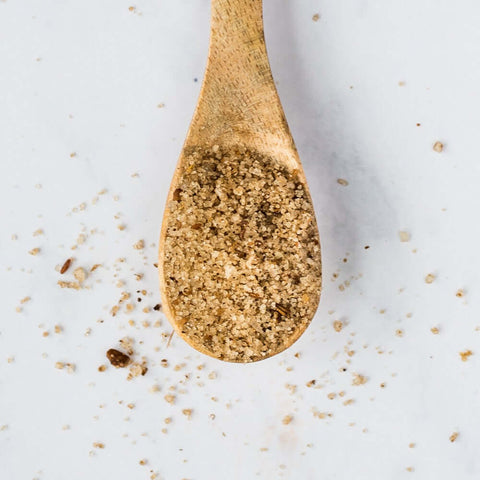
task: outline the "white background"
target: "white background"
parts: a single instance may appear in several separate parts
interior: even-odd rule
[[[288,479],[298,480],[478,479],[480,475],[480,318],[479,259],[480,6],[476,0],[341,0],[265,0],[265,29],[273,74],[312,189],[323,246],[324,286],[320,308],[311,326],[292,348],[278,356],[254,365],[229,365],[200,355],[175,336],[167,349],[168,323],[158,312],[142,313],[141,308],[157,304],[156,245],[168,186],[198,95],[208,50],[208,0],[81,0],[4,0],[0,2],[0,288],[0,479],[9,480],[149,479],[153,472],[161,480]],[[127,382],[125,370],[96,370],[105,361],[105,351],[126,335],[134,339],[137,360],[144,356],[150,366],[146,375]],[[73,255],[75,268],[103,264],[85,281],[87,288],[79,291],[60,289],[55,268]],[[138,288],[149,292],[132,313],[109,314],[124,289],[134,294]],[[54,368],[57,361],[76,363],[74,374]],[[172,406],[162,398],[175,385],[178,400]],[[355,371],[369,378],[365,385],[352,386]],[[162,320],[161,328],[143,328],[143,321]],[[83,228],[87,242],[71,250]],[[138,239],[146,240],[143,253],[131,247]],[[399,242],[400,230],[411,233],[411,242]],[[438,139],[446,146],[441,154],[431,149]],[[331,326],[335,319],[346,324],[339,334]],[[458,352],[470,349],[474,353],[463,363]],[[184,408],[194,409],[190,421],[181,413]],[[94,205],[91,201],[101,189],[108,189]],[[424,283],[427,273],[436,275],[433,284]],[[34,246],[42,249],[36,257],[27,254]],[[288,426],[281,422],[286,414],[294,418]],[[331,413],[325,419],[316,418],[314,412]],[[169,368],[160,367],[161,358],[169,359]],[[63,334],[53,333],[56,324],[63,326]],[[24,296],[32,298],[15,312]],[[337,178],[347,179],[349,186],[338,185]],[[94,441],[106,444],[104,449],[93,448]],[[448,439],[453,432],[459,432],[454,444]],[[71,211],[84,201],[86,210]],[[284,385],[297,385],[295,394]],[[45,235],[32,236],[41,227]],[[136,282],[134,273],[145,274]]]

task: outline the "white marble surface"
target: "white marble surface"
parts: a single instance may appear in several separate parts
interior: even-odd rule
[[[208,0],[102,0],[25,0],[0,0],[0,238],[2,309],[0,320],[0,479],[13,480],[149,479],[153,472],[161,480],[286,479],[304,480],[473,479],[480,478],[480,382],[479,202],[480,6],[476,1],[417,0],[265,1],[266,34],[273,72],[312,189],[322,238],[325,284],[320,309],[310,328],[291,349],[274,358],[252,365],[228,365],[198,354],[176,337],[167,349],[165,337],[172,330],[160,313],[140,311],[157,303],[156,244],[168,185],[198,96],[208,45]],[[125,335],[134,338],[138,358],[145,357],[150,368],[145,376],[127,382],[124,370],[98,371],[107,350]],[[75,257],[74,267],[102,264],[85,282],[88,288],[78,291],[59,288],[57,267],[69,256]],[[124,290],[134,293],[140,288],[148,292],[132,313],[109,314]],[[172,385],[178,390],[175,406],[163,400]],[[75,363],[75,373],[54,368],[57,361]],[[368,377],[365,385],[352,386],[355,371]],[[74,252],[70,249],[83,229],[87,239]],[[161,328],[143,328],[142,321],[162,321]],[[144,253],[131,247],[138,239],[146,240]],[[442,154],[431,149],[437,139],[446,144]],[[401,229],[412,234],[409,243],[398,240]],[[469,349],[474,353],[464,363],[458,353]],[[335,319],[345,323],[339,334],[331,326]],[[190,421],[181,413],[184,408],[194,409]],[[108,191],[93,205],[92,200],[102,188]],[[429,272],[436,276],[432,285],[424,282]],[[285,415],[294,416],[289,426],[281,423]],[[37,257],[27,254],[35,246],[41,249]],[[349,180],[347,187],[337,184],[338,177]],[[169,359],[169,368],[159,366],[162,358]],[[104,442],[105,449],[93,448],[93,442]],[[452,432],[459,432],[455,443],[448,441]],[[62,334],[54,334],[55,324],[63,327]],[[71,210],[86,201],[86,210]],[[332,414],[322,420],[314,412]],[[27,295],[31,300],[15,310]],[[32,236],[41,227],[45,235]],[[296,385],[294,394],[285,385]],[[136,282],[134,273],[145,274]]]

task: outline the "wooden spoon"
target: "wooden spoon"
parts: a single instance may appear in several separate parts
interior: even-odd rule
[[[318,232],[306,180],[272,77],[264,39],[262,11],[262,0],[211,0],[211,34],[207,68],[198,103],[169,191],[160,239],[159,260],[160,290],[165,314],[178,334],[198,351],[226,361],[249,362],[269,357],[285,349],[298,339],[310,322],[318,305],[321,287],[321,264]],[[262,199],[258,206],[245,211],[241,200],[233,207],[228,205],[237,197],[228,188],[228,181],[234,180],[250,195],[247,204]],[[213,184],[204,186],[202,195],[212,195],[222,189],[207,211],[199,207],[198,175],[210,175]],[[260,189],[263,181],[247,172],[244,177],[239,173],[253,165],[273,182]],[[230,281],[239,282],[238,296],[226,287]],[[229,215],[227,227],[219,227],[225,215]],[[218,280],[217,292],[207,286]],[[287,192],[284,205],[277,197]],[[259,240],[260,229],[270,231]],[[303,218],[306,223],[300,226],[293,222]],[[187,191],[196,185],[197,190],[191,196]],[[232,233],[234,222],[239,222],[240,227]],[[225,248],[219,246],[227,234]],[[218,257],[218,265],[210,260]],[[285,285],[285,292],[277,285]]]

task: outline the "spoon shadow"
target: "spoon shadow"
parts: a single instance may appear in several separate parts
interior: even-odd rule
[[[309,45],[308,51],[301,44],[302,32],[295,23],[295,2],[282,2],[281,8],[274,1],[265,3],[265,25],[267,46],[272,69],[284,110],[304,168],[315,208],[322,246],[324,288],[328,287],[327,282],[332,273],[340,268],[344,276],[357,275],[363,262],[358,255],[352,255],[344,265],[342,260],[348,252],[363,251],[365,245],[387,239],[395,222],[396,213],[375,172],[358,148],[358,127],[348,114],[348,95],[355,93],[346,87],[347,91],[339,93],[338,86],[332,84],[331,76],[322,75],[335,60],[328,50]],[[321,20],[316,23],[308,19],[302,19],[302,23],[310,21],[306,28],[322,28]],[[350,185],[343,186],[336,182],[338,178],[346,179]]]

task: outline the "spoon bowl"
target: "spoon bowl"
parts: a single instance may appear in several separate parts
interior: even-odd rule
[[[271,73],[264,38],[261,0],[212,0],[211,35],[207,67],[197,107],[174,174],[167,200],[160,239],[159,260],[160,290],[165,314],[178,334],[197,350],[221,360],[236,362],[250,362],[267,358],[287,348],[298,339],[312,319],[319,302],[321,287],[321,262],[319,237],[312,202],[302,166],[285,118]]]

